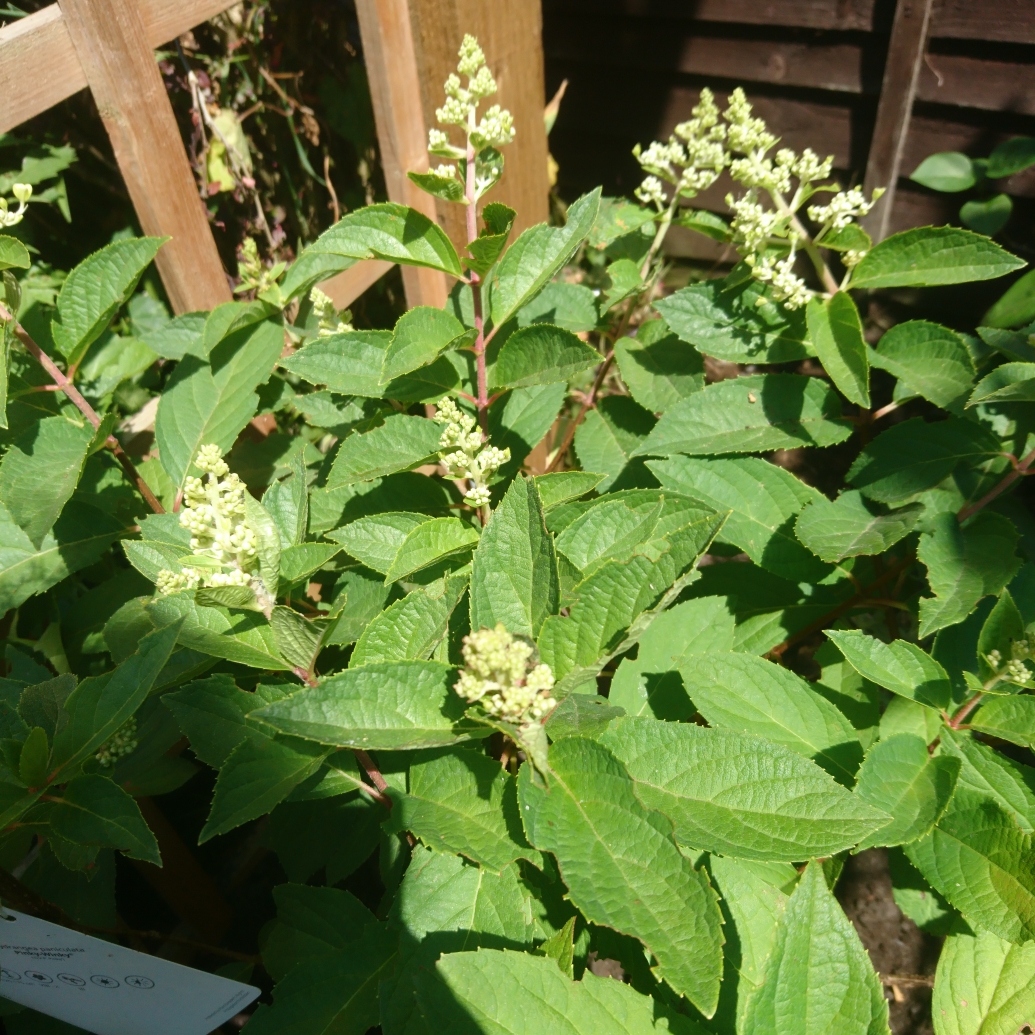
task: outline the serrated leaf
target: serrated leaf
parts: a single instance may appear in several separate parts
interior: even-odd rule
[[[732,362],[755,363],[779,363],[802,359],[812,354],[804,312],[787,308],[771,299],[764,285],[752,278],[732,285],[727,278],[694,284],[654,303],[654,307],[662,316],[675,334],[707,355]]]
[[[246,522],[255,535],[255,551],[259,566],[260,577],[270,598],[276,597],[279,580],[281,549],[280,532],[271,516],[260,502],[247,492],[244,495],[244,510]]]
[[[820,863],[811,862],[777,923],[776,938],[762,985],[748,1003],[744,1019],[744,1031],[781,1035],[821,1035],[835,1031],[842,1035],[889,1035],[888,1010],[880,981],[858,936],[828,887]]]
[[[36,422],[12,442],[0,462],[0,501],[38,551],[44,538],[54,525],[77,486],[93,436],[93,429],[87,424],[78,424],[60,416],[52,416]]]
[[[654,480],[638,461],[629,462],[631,455],[645,440],[656,423],[654,416],[628,396],[610,395],[600,399],[596,407],[589,411],[577,429],[574,441],[576,454],[584,469],[605,472],[606,477],[599,483],[598,490],[604,492],[616,485],[621,488],[654,484]]]
[[[894,234],[875,246],[855,268],[850,285],[851,289],[945,285],[998,278],[1026,264],[986,237],[963,229],[945,226],[915,228]]]
[[[355,557],[368,567],[383,574],[387,573],[408,534],[429,520],[426,515],[412,512],[385,512],[356,520],[340,528],[327,533],[327,537],[341,543],[349,554]]]
[[[826,300],[815,298],[808,300],[807,315],[809,331],[817,356],[835,385],[849,401],[867,409],[870,405],[869,388],[869,365],[860,316],[851,296],[845,292],[838,292]]]
[[[636,549],[654,538],[665,501],[660,495],[657,502],[649,508],[638,507],[626,498],[602,499],[565,527],[556,540],[557,550],[585,575],[589,575],[604,562],[611,559],[625,560],[632,556]],[[700,508],[701,515],[708,514],[711,508]]]
[[[28,269],[31,264],[31,258],[25,245],[19,239],[6,235],[0,235],[0,270],[5,270],[13,268]]]
[[[515,240],[497,266],[491,284],[491,314],[494,325],[501,326],[540,291],[566,263],[585,239],[594,224],[600,204],[599,189],[580,198],[568,208],[565,227],[552,227],[542,224],[527,229]]]
[[[157,842],[132,797],[106,777],[98,775],[84,775],[71,780],[60,799],[47,812],[51,827],[57,835],[77,844],[111,847],[124,852],[130,857],[161,867],[161,858]]]
[[[962,462],[978,464],[999,452],[999,444],[993,435],[977,424],[957,418],[927,424],[921,418],[914,418],[894,426],[880,435],[863,450],[845,477],[866,496],[881,502],[892,503],[906,499],[940,483]]]
[[[155,433],[162,465],[178,488],[182,488],[194,458],[202,445],[216,444],[224,454],[229,451],[238,434],[258,408],[257,387],[267,381],[283,348],[283,328],[274,322],[262,321],[235,332],[220,342],[205,359],[189,353],[178,363],[161,398],[156,418]]]
[[[221,586],[210,588],[198,588],[195,593],[195,601],[198,606],[209,607],[221,607],[257,611],[261,610],[254,591],[250,586]]]
[[[516,319],[520,328],[536,324],[549,324],[574,332],[593,331],[599,322],[598,301],[592,290],[584,285],[552,280],[527,304],[516,313]]]
[[[260,669],[290,670],[291,665],[279,655],[270,624],[260,612],[230,612],[227,608],[202,606],[195,603],[193,592],[182,592],[153,599],[146,608],[158,629],[183,618],[178,643],[199,652]]]
[[[455,517],[446,517],[427,520],[410,531],[400,545],[386,574],[385,581],[390,582],[405,578],[415,572],[448,558],[470,552],[479,541],[479,533],[475,528]]]
[[[800,542],[824,561],[834,563],[846,557],[880,555],[911,532],[924,511],[923,505],[918,503],[889,512],[877,504],[867,501],[859,491],[844,491],[834,502],[818,495],[803,509],[796,519],[794,530]]]
[[[624,382],[633,398],[646,409],[654,413],[663,413],[682,400],[702,389],[704,385],[704,365],[702,356],[670,332],[664,321],[654,320],[641,325],[636,338],[621,338],[614,346],[615,359]]]
[[[535,637],[548,616],[556,611],[559,600],[559,584],[553,539],[547,531],[538,487],[540,480],[527,480],[518,475],[512,483],[484,529],[474,555],[470,599],[472,629],[491,628],[501,621],[512,634]]]
[[[468,244],[467,248],[470,258],[464,258],[465,264],[481,276],[485,276],[498,259],[506,245],[516,214],[514,210],[498,202],[487,204],[482,212],[485,227],[476,239]]]
[[[710,725],[759,735],[813,760],[841,783],[850,786],[863,755],[857,733],[842,713],[797,675],[762,658],[740,653],[696,655],[680,668],[688,692],[694,704]]]
[[[410,180],[428,194],[452,202],[461,202],[464,197],[464,184],[454,176],[440,176],[433,172],[418,172],[410,171],[406,174]]]
[[[394,806],[385,829],[390,833],[409,831],[434,848],[463,855],[479,865],[498,873],[518,858],[525,858],[539,866],[542,862],[540,855],[526,843],[519,816],[513,778],[493,759],[478,751],[445,752],[410,766],[406,794],[393,794]]]
[[[610,282],[610,286],[606,292],[607,308],[611,309],[619,303],[642,289],[644,285],[638,264],[629,258],[620,258],[608,266],[606,272]]]
[[[545,729],[550,741],[556,741],[568,736],[583,736],[594,740],[603,732],[612,720],[624,715],[624,708],[610,705],[610,697],[606,698],[585,693],[572,693],[559,702],[551,712],[545,724]]]
[[[597,364],[603,360],[599,352],[584,343],[571,331],[545,324],[534,324],[514,331],[502,346],[492,370],[491,387],[527,387],[567,381],[576,374]]]
[[[34,789],[43,786],[47,777],[50,748],[46,729],[40,726],[34,726],[22,743],[18,763],[18,777],[27,788]]]
[[[466,704],[452,689],[456,671],[443,664],[427,661],[395,661],[361,666],[323,679],[316,687],[308,688],[253,712],[254,717],[283,732],[333,746],[380,750],[399,750],[447,745],[469,738],[469,732],[459,726]]]
[[[273,608],[270,618],[270,623],[278,654],[297,669],[301,669],[303,673],[311,672],[315,663],[327,624],[324,620],[310,621],[291,607],[279,605]]]
[[[518,778],[521,814],[530,842],[542,851],[553,851],[572,901],[587,919],[640,939],[657,960],[656,975],[689,999],[708,1017],[715,1013],[722,968],[722,935],[718,899],[703,870],[697,871],[673,843],[670,822],[660,813],[639,804],[629,774],[611,752],[595,741],[574,737],[560,740],[550,750],[549,790],[536,784],[529,765],[523,766]]]
[[[132,294],[140,277],[168,238],[143,237],[117,241],[93,253],[70,272],[57,299],[57,314],[51,326],[54,341],[61,354],[72,364],[79,361],[90,344],[100,336],[118,309]]]
[[[911,642],[901,639],[886,643],[861,631],[842,631],[828,630],[826,634],[853,667],[864,677],[903,697],[939,710],[948,708],[952,698],[952,688],[946,672],[936,660]]]
[[[930,834],[904,847],[906,855],[933,887],[943,895],[972,924],[988,930],[1009,941],[1020,943],[1035,939],[1035,863],[1030,835],[1023,833],[1010,816],[991,800],[958,791],[948,809]]]
[[[564,471],[537,476],[533,480],[535,484],[544,510],[579,498],[588,494],[604,479],[606,475],[581,471]]]
[[[995,697],[985,701],[970,720],[970,726],[974,729],[1023,747],[1030,747],[1035,744],[1035,697],[1027,695],[1011,695],[1013,696]]]
[[[898,734],[879,741],[870,749],[859,771],[856,792],[859,798],[891,816],[893,820],[861,841],[858,850],[876,846],[889,846],[908,843],[928,834],[945,810],[954,791],[960,768],[960,760],[946,756],[930,757],[925,739],[909,734]]]
[[[794,518],[808,504],[822,500],[819,493],[780,467],[759,458],[717,459],[699,459],[678,456],[660,461],[651,461],[647,464],[664,486],[686,494],[720,512],[731,511],[720,533],[720,540],[740,547],[757,564],[777,574],[795,581],[819,581],[829,573],[829,567],[818,563],[794,536]]]
[[[149,327],[139,332],[138,336],[149,348],[159,356],[166,359],[181,360],[188,351],[198,353],[206,322],[207,312],[193,312],[179,315],[157,327]]]
[[[391,332],[380,330],[361,330],[318,337],[280,362],[282,367],[314,385],[323,385],[329,391],[364,397],[380,398],[385,390],[380,382],[386,352],[392,340]]]
[[[1035,942],[1017,946],[987,931],[971,934],[951,934],[945,941],[939,958],[932,999],[932,1015],[938,1018],[936,1031],[941,1035],[1012,1035],[1023,1028],[1031,1016],[1031,991],[1035,984]]]
[[[923,320],[912,320],[895,325],[883,335],[875,352],[870,353],[870,364],[886,370],[901,381],[912,392],[922,396],[939,407],[958,413],[965,397],[973,385],[974,364],[963,340],[949,328]]]
[[[1035,400],[1035,363],[1006,363],[996,368],[978,383],[966,404],[968,408],[980,404],[995,402],[1029,402]]]
[[[827,773],[792,750],[759,737],[726,729],[704,729],[693,724],[665,722],[650,718],[623,717],[612,721],[607,731],[597,739],[622,761],[636,785],[636,795],[647,808],[657,809],[673,821],[676,840],[684,846],[740,858],[791,862],[834,854],[853,846],[888,820],[879,806],[871,808],[834,781]]]
[[[985,595],[998,594],[1019,570],[1022,561],[1013,554],[1019,536],[1013,524],[1004,516],[982,510],[962,527],[952,513],[936,514],[931,522],[932,530],[922,536],[917,553],[919,560],[928,568],[928,578],[934,597],[920,599],[920,637],[963,621]]]
[[[442,428],[434,421],[421,417],[395,414],[388,417],[382,425],[364,434],[352,433],[343,442],[334,461],[328,480],[328,487],[348,485],[401,471],[409,470],[437,457]]]
[[[676,453],[699,455],[770,451],[775,449],[833,445],[850,437],[850,426],[841,417],[840,404],[834,391],[819,379],[790,374],[767,374],[746,376],[718,382],[687,398],[664,414],[645,442],[634,451],[633,455],[667,456]]]
[[[442,351],[465,332],[463,324],[448,312],[429,306],[418,306],[408,311],[397,321],[388,346],[384,353],[380,379],[385,385],[393,379],[434,361]],[[353,393],[355,389],[346,389]]]
[[[285,548],[281,554],[280,571],[280,578],[290,584],[301,582],[329,563],[341,550],[341,546],[324,543],[299,543]]]

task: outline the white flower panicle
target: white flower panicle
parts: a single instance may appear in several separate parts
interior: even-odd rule
[[[120,759],[132,753],[138,746],[137,734],[138,730],[136,717],[132,716],[95,752],[95,757],[101,766],[107,768],[112,766]]]
[[[485,62],[485,56],[476,39],[468,34],[464,38],[459,51],[458,74],[451,73],[444,84],[446,97],[443,105],[436,110],[436,118],[442,126],[461,126],[470,142],[477,151],[489,147],[498,148],[511,143],[515,135],[513,119],[510,113],[497,105],[490,106],[479,120],[477,111],[479,102],[497,92],[497,84]],[[466,149],[452,144],[447,133],[439,129],[430,129],[428,151],[435,155],[455,160],[466,158]],[[467,86],[463,86],[460,76],[466,76]]]
[[[847,191],[837,193],[826,206],[810,206],[808,210],[809,218],[816,223],[834,230],[842,229],[855,220],[869,213],[883,192],[882,190],[875,191],[872,200],[867,202],[862,190],[857,187]]]
[[[21,183],[14,183],[11,189],[13,194],[20,206],[12,212],[9,207],[9,202],[6,198],[0,197],[0,227],[11,227],[18,224],[23,220],[27,204],[33,193],[33,185]]]
[[[494,629],[485,628],[471,633],[464,638],[462,652],[465,665],[454,688],[458,695],[472,703],[479,703],[487,715],[523,726],[543,721],[557,704],[551,693],[555,681],[549,665],[534,662],[534,646],[524,640],[515,638],[500,622]]]
[[[463,498],[470,506],[477,508],[487,505],[491,497],[487,482],[501,466],[509,461],[511,456],[509,448],[500,449],[483,442],[481,432],[476,429],[476,418],[463,412],[452,398],[446,397],[438,404],[435,420],[446,425],[440,437],[440,457],[451,478],[470,480],[473,484]]]
[[[346,333],[354,330],[351,321],[352,312],[348,309],[339,311],[330,297],[318,287],[314,286],[310,292],[309,298],[312,305],[312,309],[318,321],[318,336],[324,337],[340,333]]]
[[[179,573],[164,569],[156,577],[156,589],[163,595],[199,587],[250,586],[256,578],[257,558],[257,537],[253,529],[247,524],[245,502],[246,487],[236,474],[230,473],[218,446],[209,444],[201,447],[194,463],[204,474],[204,478],[188,477],[185,485],[180,525],[191,532],[190,548],[198,564],[186,564]]]
[[[1033,677],[1032,672],[1024,662],[1035,658],[1035,635],[1029,635],[1011,643],[1010,659],[1004,660],[1000,651],[995,649],[989,652],[986,659],[996,678],[995,682],[1008,682],[1024,686],[1029,685]]]

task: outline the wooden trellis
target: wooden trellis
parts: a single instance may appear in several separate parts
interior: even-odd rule
[[[211,308],[232,298],[153,50],[235,4],[226,0],[61,0],[0,30],[0,131],[6,132],[84,88],[91,89],[144,233],[172,237],[155,260],[176,313]],[[388,197],[435,217],[437,203],[407,180],[406,171],[427,169],[426,129],[464,31],[477,31],[500,84],[499,102],[514,112],[519,136],[497,194],[518,209],[518,229],[546,219],[548,195],[539,1],[532,0],[356,0]],[[392,267],[390,263],[373,260],[359,263],[321,286],[344,308]],[[406,268],[402,275],[409,304],[443,305],[449,285],[441,272]]]

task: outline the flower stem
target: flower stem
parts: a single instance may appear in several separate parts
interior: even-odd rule
[[[469,273],[471,286],[476,337],[473,349],[476,358],[477,374],[477,408],[479,421],[483,434],[487,436],[488,424],[488,397],[485,353],[486,349],[480,275],[472,269]],[[473,113],[468,131],[467,144],[465,189],[466,211],[466,224],[468,243],[475,241],[478,236],[476,190],[476,153],[470,134],[473,124]]]

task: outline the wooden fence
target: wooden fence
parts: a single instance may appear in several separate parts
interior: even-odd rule
[[[208,309],[232,298],[210,229],[207,217],[153,53],[154,49],[233,5],[229,0],[63,0],[0,29],[0,133],[14,128],[85,87],[92,92],[144,233],[173,238],[158,255],[157,265],[175,312]],[[498,101],[514,113],[518,133],[498,195],[518,210],[518,229],[546,219],[548,191],[546,161],[540,7],[537,0],[356,0],[388,197],[435,217],[437,203],[407,180],[406,171],[427,169],[426,134],[464,31],[478,33],[500,86]],[[344,308],[392,266],[372,259],[358,264],[321,286]],[[403,279],[409,304],[444,305],[449,283],[436,271],[404,268]]]
[[[1011,134],[1035,135],[1035,0],[756,0],[543,0],[547,87],[552,90],[564,77],[571,81],[552,140],[563,192],[573,195],[603,180],[611,191],[629,193],[641,173],[629,153],[633,143],[665,138],[677,122],[687,118],[703,84],[722,92],[743,84],[760,112],[789,147],[832,153],[842,179],[893,188],[869,221],[876,235],[954,217],[959,199],[931,194],[904,179],[929,153],[956,149],[979,157]],[[711,258],[717,253],[708,240],[678,229],[669,239],[682,254]],[[1035,197],[1035,175],[1030,171],[1008,180],[1006,191],[1017,197]],[[721,212],[729,183],[723,181],[700,199],[703,206]]]

